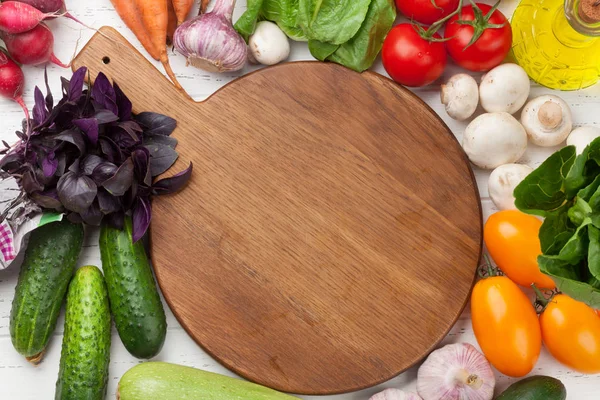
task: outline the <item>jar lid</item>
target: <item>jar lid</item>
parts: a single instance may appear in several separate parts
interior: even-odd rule
[[[600,22],[600,0],[580,0],[579,5],[579,15],[582,20],[587,23],[594,24]]]

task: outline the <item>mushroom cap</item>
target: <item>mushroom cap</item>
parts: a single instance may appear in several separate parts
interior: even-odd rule
[[[275,23],[268,21],[262,21],[257,24],[255,32],[248,40],[248,47],[251,58],[264,65],[274,65],[288,58],[290,51],[290,45],[289,40],[283,31]]]
[[[447,83],[441,86],[441,101],[445,106],[446,111],[451,118],[461,121],[465,120],[472,116],[476,110],[479,102],[479,89],[476,81],[472,76],[462,73],[451,77]]]
[[[557,96],[551,95],[545,95],[533,99],[527,103],[522,112],[521,121],[528,135],[531,142],[539,146],[546,147],[556,146],[565,141],[571,132],[573,123],[571,111],[569,106],[564,100]]]
[[[581,154],[590,143],[600,136],[600,128],[595,126],[583,126],[574,129],[570,134],[567,139],[567,145],[574,145],[578,154]]]
[[[490,112],[506,112],[512,115],[519,110],[526,102],[530,92],[530,80],[525,70],[516,64],[509,63],[503,64],[491,70],[482,77],[480,88],[480,102],[485,111]]]
[[[517,185],[534,170],[529,166],[521,164],[505,164],[494,169],[490,175],[488,182],[488,191],[490,197],[498,209],[505,210],[516,209],[514,202],[515,200],[513,193]]]
[[[515,162],[522,157],[527,147],[527,135],[522,125],[511,115],[502,111],[501,113],[489,113],[483,114],[474,119],[466,128],[463,138],[463,148],[471,162],[480,168],[489,169],[494,169],[501,165]]]

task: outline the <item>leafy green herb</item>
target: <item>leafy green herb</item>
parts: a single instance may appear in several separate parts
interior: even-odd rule
[[[553,278],[558,288],[566,294],[593,307],[600,307],[600,139],[596,139],[578,157],[573,146],[563,148],[550,157],[517,186],[514,193],[516,199],[515,204],[521,211],[545,217],[539,235],[543,254],[537,258],[540,270]]]

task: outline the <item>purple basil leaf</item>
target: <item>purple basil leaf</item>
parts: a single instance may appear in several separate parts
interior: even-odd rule
[[[86,176],[77,174],[69,171],[60,178],[57,184],[57,190],[59,198],[62,203],[68,210],[83,214],[90,207],[96,196],[97,192],[97,187],[93,180]]]
[[[176,120],[170,117],[161,114],[150,112],[142,112],[136,116],[136,120],[145,128],[145,134],[151,134],[164,135],[169,136],[175,129],[177,125]]]
[[[103,108],[111,112],[115,115],[118,115],[118,108],[116,102],[116,95],[114,90],[111,84],[106,76],[101,72],[97,76],[93,85],[92,92],[92,97],[96,104],[100,106],[102,110]]]
[[[93,117],[97,120],[99,124],[106,124],[118,121],[119,117],[111,111],[107,110],[100,110],[95,113]]]
[[[99,138],[100,149],[107,160],[113,163],[120,163],[123,157],[121,150],[115,142],[109,138],[103,136]]]
[[[50,177],[54,175],[58,167],[58,161],[55,156],[55,152],[49,152],[46,157],[42,160],[42,164],[43,172],[46,177]]]
[[[83,87],[87,71],[87,67],[82,67],[75,71],[69,83],[68,90],[68,101],[75,102],[79,100],[82,95],[83,91]]]
[[[98,204],[98,202],[96,199],[86,211],[80,214],[84,222],[89,225],[95,226],[99,226],[102,219],[103,215]]]
[[[150,224],[151,216],[151,207],[149,199],[146,197],[138,197],[132,211],[132,239],[134,243],[141,239],[146,232]]]
[[[49,84],[48,79],[47,68],[45,68],[44,75],[45,84],[46,88],[46,96],[45,100],[46,104],[46,108],[49,112],[53,109],[54,101],[52,93]]]
[[[71,129],[62,132],[58,134],[51,137],[53,140],[57,140],[70,143],[77,147],[81,155],[86,154],[86,146],[84,138],[81,132],[77,129]]]
[[[116,103],[118,108],[118,112],[119,118],[123,121],[130,121],[132,118],[132,104],[131,102],[115,82],[113,85],[116,97]]]
[[[149,187],[152,182],[152,178],[150,169],[149,160],[150,155],[147,149],[142,147],[133,151],[131,156],[133,160],[134,164],[134,173],[138,181],[142,181],[145,185]]]
[[[92,144],[95,145],[97,144],[99,132],[99,127],[98,120],[94,118],[86,118],[84,119],[78,119],[73,121],[73,124],[80,129],[85,133]]]
[[[3,157],[0,161],[0,169],[9,170],[13,169],[14,168],[18,165],[22,163],[24,159],[23,155],[19,153],[12,153]]]
[[[118,122],[117,126],[127,133],[134,141],[136,143],[140,141],[142,129],[139,125],[139,124],[134,121],[124,121],[119,123]]]
[[[62,176],[64,173],[66,169],[66,165],[67,157],[66,153],[63,152],[59,152],[57,156],[58,165],[57,166],[57,170],[55,174],[58,177]]]
[[[106,161],[102,161],[94,168],[92,172],[91,177],[98,186],[102,185],[105,181],[114,176],[118,169],[116,165],[110,162]]]
[[[104,219],[105,223],[112,227],[116,229],[122,230],[124,227],[124,222],[125,216],[123,212],[118,212],[107,215]]]
[[[35,104],[33,108],[33,118],[36,125],[41,125],[45,120],[47,116],[45,99],[43,94],[37,85],[34,90],[34,98]]]
[[[90,176],[93,172],[96,167],[104,161],[101,157],[91,154],[89,154],[82,159],[80,163],[80,169],[84,171],[82,172],[86,175]]]
[[[180,190],[185,187],[191,177],[193,168],[193,164],[191,162],[188,168],[171,177],[162,179],[156,182],[152,187],[153,193],[157,195],[170,194],[174,193]]]
[[[22,186],[26,193],[30,193],[42,191],[44,190],[44,186],[39,183],[35,175],[32,171],[28,171],[23,174],[20,183],[21,187]]]
[[[174,149],[167,145],[155,143],[156,144],[145,145],[144,147],[148,149],[150,153],[150,165],[151,173],[153,177],[160,175],[166,171],[174,164],[178,157],[177,153]]]
[[[178,142],[175,138],[168,136],[153,134],[144,134],[143,143],[145,145],[159,144],[166,145],[174,149],[176,148]]]
[[[80,214],[71,212],[67,215],[67,219],[72,223],[76,224],[80,224],[84,222]]]
[[[71,164],[67,170],[76,174],[79,174],[81,167],[80,162],[78,162],[77,160]]]
[[[97,197],[100,210],[104,215],[114,213],[118,211],[122,208],[120,200],[118,197],[115,197],[102,188],[98,189]]]
[[[134,167],[131,158],[128,158],[119,168],[113,176],[101,184],[105,189],[114,196],[123,196],[126,192],[131,186],[133,181],[133,171]]]
[[[51,189],[51,190],[43,192],[35,192],[30,195],[31,199],[35,202],[41,207],[47,209],[57,209],[55,210],[61,209],[62,205],[59,200],[57,192],[55,189]]]
[[[63,101],[67,101],[68,100],[68,96],[70,81],[67,79],[63,77],[60,78],[61,82],[61,87],[63,95]]]

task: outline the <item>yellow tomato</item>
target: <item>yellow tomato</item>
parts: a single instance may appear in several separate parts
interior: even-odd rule
[[[600,318],[593,308],[562,294],[557,294],[548,304],[545,310],[539,317],[543,341],[546,347],[556,360],[577,371],[591,374],[600,373]]]
[[[521,377],[529,373],[534,367],[540,354],[542,339],[537,315],[533,306],[529,299],[518,286],[505,276],[496,276],[480,280],[474,287],[471,298],[471,315],[474,332],[481,349],[488,360],[499,372],[512,377]]]
[[[498,212],[490,216],[484,227],[484,240],[490,255],[497,265],[511,280],[520,285],[529,287],[534,282],[538,288],[555,289],[555,283],[550,277],[540,272],[536,258],[541,254],[541,247],[538,235],[542,222],[535,217],[516,210],[507,210]]]

